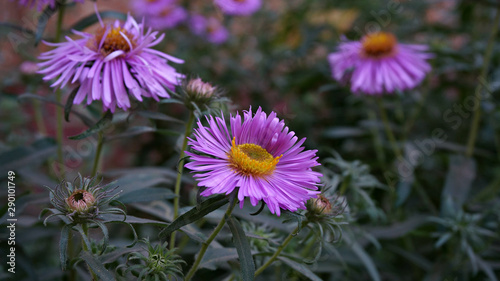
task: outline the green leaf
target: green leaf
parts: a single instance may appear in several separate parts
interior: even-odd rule
[[[230,260],[234,260],[238,258],[238,254],[236,248],[217,248],[209,247],[202,259],[200,263],[199,268],[205,268],[213,270],[217,269],[216,264],[226,262]]]
[[[99,20],[96,14],[94,12],[93,14],[86,17],[82,19],[76,23],[71,27],[71,30],[76,30],[80,31],[98,22]],[[108,18],[112,18],[119,19],[124,21],[127,19],[127,15],[123,13],[115,11],[102,11],[104,12],[99,12],[100,17],[103,19]]]
[[[476,176],[476,164],[474,159],[466,157],[462,155],[451,155],[449,161],[450,166],[446,178],[445,185],[442,192],[442,203],[448,197],[450,197],[456,207],[460,208],[463,204],[469,195],[472,183]]]
[[[134,207],[134,208],[151,215],[167,221],[173,221],[173,206],[169,202],[165,201],[157,201],[152,204],[147,204],[135,203],[130,206]],[[190,224],[192,225],[185,225],[179,229],[188,236],[191,240],[197,241],[201,243],[205,242],[208,238],[205,234],[202,233],[196,225]],[[214,240],[211,245],[215,247],[222,247],[218,242]]]
[[[361,261],[364,265],[372,279],[372,280],[376,281],[380,281],[381,279],[378,271],[372,259],[371,258],[361,246],[349,236],[345,234],[344,239],[354,253]]]
[[[229,200],[225,194],[219,194],[204,201],[187,212],[180,216],[159,233],[159,238],[164,238],[168,236],[173,232],[186,225],[196,221],[202,218],[206,215],[219,208],[226,204]]]
[[[69,115],[71,111],[74,99],[80,87],[78,86],[71,92],[67,99],[66,104],[64,108],[64,113],[65,119],[68,123],[69,121]]]
[[[81,255],[80,256],[89,266],[101,281],[111,281],[116,280],[113,275],[107,270],[105,268],[101,262],[93,255],[86,251],[82,251]]]
[[[293,269],[301,273],[302,274],[310,280],[315,281],[322,281],[322,279],[315,274],[305,265],[294,261],[285,257],[279,255],[278,259],[282,261]]]
[[[0,154],[0,178],[7,177],[7,171],[13,171],[18,172],[16,170],[30,166],[35,166],[41,163],[54,155],[57,147],[56,142],[51,138],[44,138],[36,141],[29,146],[25,146],[17,147],[13,149],[6,151]]]
[[[105,223],[114,222],[123,222],[131,224],[149,224],[161,226],[167,226],[168,224],[169,223],[159,221],[135,217],[136,216],[127,215],[125,220],[123,215],[113,214],[103,214],[99,216]]]
[[[35,38],[35,46],[38,45],[41,40],[43,36],[43,33],[48,22],[51,16],[56,13],[60,6],[59,2],[56,2],[56,4],[54,8],[50,7],[50,5],[48,5],[40,16],[38,20],[38,24],[36,29]]]
[[[233,242],[236,248],[240,262],[242,279],[245,281],[249,281],[254,280],[255,266],[253,258],[251,252],[250,245],[245,233],[237,219],[232,216],[228,216],[230,217],[226,217],[227,223],[232,233],[233,237]]]
[[[134,190],[125,194],[121,195],[116,199],[123,203],[149,202],[154,201],[160,200],[171,199],[176,197],[174,193],[170,189],[166,188],[153,188],[145,188]]]
[[[136,111],[132,113],[135,114],[136,114],[146,118],[151,119],[165,121],[178,123],[182,124],[185,122],[181,120],[167,115],[159,112],[143,111]]]
[[[112,117],[113,119],[113,115],[114,114],[109,111],[107,111],[104,115],[95,125],[88,129],[84,132],[78,135],[73,136],[69,137],[69,139],[76,140],[80,140],[86,138],[99,132],[107,128],[111,125]]]
[[[28,99],[34,99],[39,100],[43,102],[53,104],[59,107],[64,108],[66,107],[60,103],[59,103],[53,99],[47,98],[39,95],[28,93],[26,93],[21,95],[16,98],[20,101],[22,101]],[[84,124],[88,126],[92,126],[94,122],[89,118],[83,114],[80,113],[72,110],[71,112],[79,118]]]
[[[146,126],[133,126],[135,127],[131,127],[124,132],[122,133],[106,137],[106,140],[109,141],[121,138],[126,138],[135,136],[140,135],[146,133],[156,132],[157,129],[155,128],[150,127]]]
[[[67,253],[68,241],[72,226],[73,225],[64,225],[61,231],[60,242],[59,240],[60,250],[60,258],[61,266],[63,271],[66,270],[67,257]]]

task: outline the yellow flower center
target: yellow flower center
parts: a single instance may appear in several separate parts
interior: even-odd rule
[[[380,57],[388,55],[392,53],[397,43],[395,36],[390,33],[382,32],[376,32],[378,33],[367,34],[362,40],[362,49],[364,54],[371,57]]]
[[[105,56],[115,51],[121,50],[128,53],[131,49],[131,43],[133,48],[134,44],[135,46],[135,42],[132,36],[124,29],[120,27],[116,27],[118,28],[113,28],[107,33],[103,43],[100,50]],[[98,47],[105,33],[106,29],[103,28],[96,33],[95,39],[95,43]]]
[[[231,150],[228,154],[229,158],[230,166],[235,172],[247,176],[262,176],[271,174],[282,156],[274,157],[266,150],[259,145],[248,143],[237,145],[235,143],[235,138],[233,138]]]

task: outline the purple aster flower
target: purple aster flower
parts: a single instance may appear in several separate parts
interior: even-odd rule
[[[259,107],[254,116],[251,109],[244,112],[242,121],[242,116],[238,114],[230,117],[230,132],[227,127],[224,118],[207,117],[209,126],[205,127],[198,120],[198,128],[194,130],[194,139],[189,139],[189,144],[196,153],[186,152],[192,161],[185,166],[197,174],[193,176],[199,180],[198,185],[207,187],[200,195],[207,196],[220,193],[230,194],[235,188],[239,187],[238,197],[242,208],[246,196],[254,207],[261,199],[265,202],[271,212],[280,215],[282,209],[293,211],[300,209],[305,209],[305,204],[308,199],[316,197],[319,193],[317,185],[320,181],[321,174],[312,170],[314,166],[320,165],[317,161],[316,150],[304,150],[303,144],[306,138],[299,140],[285,125],[283,120],[279,120],[274,112],[268,115]]]
[[[189,25],[192,32],[195,34],[205,38],[208,41],[214,44],[220,44],[225,42],[229,38],[229,34],[228,30],[224,27],[220,21],[214,17],[206,18],[200,15],[191,15]]]
[[[261,0],[215,0],[215,2],[220,9],[226,14],[233,15],[239,15],[244,16],[252,14],[258,10],[261,6]]]
[[[345,82],[350,80],[352,92],[357,93],[375,94],[392,93],[397,90],[401,91],[414,88],[422,81],[431,68],[426,60],[433,57],[431,53],[426,53],[428,47],[424,45],[419,45],[399,44],[393,34],[382,32],[365,35],[361,41],[345,41],[339,44],[338,51],[327,56],[331,66],[333,78],[338,81]]]
[[[45,74],[44,81],[58,78],[50,87],[63,87],[68,83],[74,83],[79,81],[80,85],[74,100],[74,104],[80,104],[86,97],[88,105],[94,100],[102,100],[104,110],[109,109],[114,112],[116,106],[125,110],[131,107],[129,94],[133,95],[137,100],[142,101],[142,97],[151,97],[159,101],[159,97],[170,98],[165,88],[173,89],[179,83],[179,79],[185,77],[175,71],[167,62],[184,63],[182,60],[150,48],[156,45],[163,39],[164,35],[157,37],[158,32],[152,32],[150,28],[145,32],[143,24],[138,24],[129,14],[126,22],[122,25],[117,21],[112,25],[104,26],[94,34],[72,31],[83,38],[74,40],[66,36],[67,42],[59,43],[44,43],[57,48],[41,54],[39,58],[46,61],[39,63],[41,69],[39,73]]]
[[[139,16],[145,18],[145,23],[149,26],[156,29],[169,29],[174,27],[178,25],[186,20],[188,15],[185,9],[178,5],[176,0],[136,0],[132,2],[132,6],[135,14]]]
[[[52,8],[55,8],[56,0],[18,0],[19,5],[25,6],[30,8],[34,6],[36,4],[38,10],[41,11],[43,8],[44,7],[48,5],[49,6]],[[82,2],[85,0],[72,0],[75,2]],[[10,0],[12,1],[14,0]]]

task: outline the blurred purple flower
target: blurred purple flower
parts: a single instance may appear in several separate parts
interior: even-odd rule
[[[192,32],[197,35],[204,37],[208,41],[215,44],[220,44],[225,42],[229,38],[229,34],[228,30],[224,27],[220,21],[214,17],[206,18],[200,15],[192,15],[190,18],[189,26]]]
[[[38,64],[32,61],[24,61],[19,67],[20,72],[25,75],[29,75],[36,74],[39,69]]]
[[[197,174],[193,176],[199,180],[198,185],[207,187],[200,195],[205,196],[221,193],[229,194],[239,187],[238,198],[242,209],[245,197],[249,197],[251,205],[256,206],[260,200],[264,201],[271,212],[280,215],[282,209],[293,211],[306,208],[305,202],[320,193],[317,186],[320,181],[321,174],[312,170],[312,167],[320,165],[317,161],[316,150],[304,150],[305,137],[300,140],[285,126],[284,121],[277,118],[276,113],[272,112],[268,115],[259,107],[254,116],[251,109],[243,113],[243,122],[240,113],[230,117],[230,132],[223,118],[211,116],[207,118],[208,127],[203,126],[198,120],[198,128],[194,130],[194,139],[189,139],[189,144],[194,152],[185,152],[192,160],[185,166]]]
[[[250,15],[257,11],[261,6],[261,0],[215,0],[215,2],[220,9],[226,14],[233,15],[238,15],[245,16]]]
[[[56,0],[17,0],[18,4],[23,6],[30,7],[30,8],[34,6],[36,4],[38,10],[41,11],[44,7],[48,5],[49,6],[52,8],[55,8],[56,2]],[[81,3],[85,0],[73,0],[73,2],[79,2]],[[13,0],[12,0],[10,1],[15,1]]]
[[[188,15],[185,9],[178,5],[176,0],[134,0],[131,4],[134,12],[137,16],[145,19],[145,24],[153,28],[158,29],[169,29],[175,27],[186,20]]]
[[[122,25],[117,21],[112,25],[102,27],[95,35],[77,31],[73,32],[84,38],[75,40],[68,37],[66,42],[58,43],[44,43],[57,48],[41,54],[39,58],[45,61],[38,64],[41,68],[40,73],[45,75],[44,80],[49,80],[59,77],[50,87],[63,87],[68,83],[80,82],[80,87],[74,99],[74,104],[80,104],[86,97],[88,105],[94,100],[102,100],[104,110],[109,109],[114,112],[116,106],[125,110],[131,107],[129,94],[133,95],[137,100],[142,101],[142,97],[151,97],[158,101],[160,97],[169,98],[169,95],[164,87],[172,89],[180,83],[179,79],[185,77],[175,71],[167,62],[182,63],[184,61],[151,48],[156,45],[163,39],[164,35],[157,37],[158,32],[153,32],[150,28],[145,32],[143,24],[138,24],[129,14],[126,22]]]
[[[342,82],[350,81],[351,85],[351,91],[354,93],[363,93],[372,95],[388,93],[392,93],[397,90],[401,91],[414,88],[422,81],[431,68],[426,60],[432,58],[432,54],[426,52],[429,48],[424,45],[399,44],[393,34],[382,32],[365,35],[360,41],[345,41],[340,43],[338,51],[330,54],[328,58],[332,71],[333,78]]]

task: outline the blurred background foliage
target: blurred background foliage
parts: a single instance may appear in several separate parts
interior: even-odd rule
[[[222,16],[210,1],[182,1],[186,10],[218,17],[231,33],[226,43],[214,45],[192,34],[186,24],[165,31],[166,37],[158,48],[187,62],[176,67],[180,72],[197,76],[225,89],[232,111],[261,106],[267,112],[274,110],[299,137],[307,137],[306,148],[318,149],[325,185],[330,193],[347,201],[345,216],[348,220],[340,243],[321,243],[319,256],[318,241],[302,232],[303,239],[294,239],[276,265],[257,280],[497,280],[500,273],[500,242],[499,235],[500,203],[500,108],[497,99],[500,83],[500,44],[496,38],[485,91],[491,95],[481,101],[483,116],[473,159],[463,156],[473,114],[466,102],[479,82],[478,77],[494,15],[500,4],[491,0],[371,1],[367,0],[339,1],[274,0],[265,2],[261,10],[249,17]],[[59,222],[51,222],[44,228],[37,215],[48,203],[48,192],[42,185],[55,186],[59,179],[53,168],[55,149],[54,93],[24,62],[36,60],[36,55],[47,48],[41,45],[34,47],[34,36],[20,28],[36,31],[38,13],[7,1],[1,13],[0,71],[0,179],[5,188],[8,170],[16,171],[16,201],[19,280],[63,280],[58,255]],[[149,101],[128,111],[115,114],[103,155],[102,171],[106,182],[114,180],[125,191],[118,199],[124,203],[139,236],[156,241],[159,228],[172,220],[171,190],[175,176],[183,124],[164,116],[185,120],[188,113],[182,105]],[[434,69],[421,86],[413,90],[383,98],[393,131],[405,151],[406,161],[394,159],[372,97],[352,95],[348,88],[333,81],[326,57],[343,37],[355,40],[376,29],[394,32],[400,42],[426,44],[436,56],[430,61]],[[270,253],[295,226],[265,212],[258,216],[247,215],[257,210],[247,206],[234,212],[244,223],[245,232],[255,234],[250,246],[257,252]],[[230,237],[221,233],[214,248],[210,248],[198,274],[206,280],[222,280],[237,269],[235,249],[230,247]],[[65,140],[67,179],[90,172],[96,139],[91,137],[82,140]],[[127,253],[135,251],[147,252],[144,246],[125,247],[133,236],[128,226],[112,225],[109,230],[111,242],[120,249],[115,255],[104,254],[101,261],[110,270],[126,261]],[[76,105],[64,129],[65,136],[77,135],[99,119],[100,105],[94,104],[87,108]],[[65,21],[66,30],[94,11],[91,2],[69,6]],[[193,235],[207,235],[224,212],[216,211],[184,231]],[[180,206],[196,204],[195,181],[185,174]],[[190,264],[199,244],[185,236],[180,241],[183,259]],[[99,1],[100,11],[116,10],[122,15],[128,11],[127,1]],[[49,41],[54,35],[53,16],[42,36]],[[6,278],[5,254],[1,255],[0,279]],[[3,224],[6,217],[5,206],[0,209]],[[5,241],[7,234],[3,225],[0,240]],[[86,277],[84,267],[77,267],[79,275]],[[7,192],[2,192],[0,198],[7,203]],[[140,112],[161,112],[161,116]],[[257,265],[262,257],[254,256]],[[2,253],[8,250],[2,242]],[[101,239],[96,231],[93,238]]]

